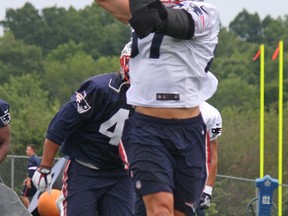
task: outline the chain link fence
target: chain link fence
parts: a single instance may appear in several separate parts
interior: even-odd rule
[[[218,174],[216,183],[214,187],[211,207],[206,212],[206,216],[247,216],[251,215],[256,216],[257,209],[256,208],[257,198],[256,183],[255,179],[248,179],[222,175]],[[8,155],[6,159],[1,163],[0,170],[0,176],[5,184],[14,190],[15,190],[19,195],[23,187],[23,181],[27,175],[27,170],[28,156],[22,156]],[[288,216],[288,185],[282,184],[283,198],[283,209],[282,216]],[[273,200],[275,208],[272,212],[272,216],[277,215],[278,195],[277,189],[274,192]],[[54,161],[56,162],[59,158]]]
[[[29,157],[28,156],[8,155],[6,159],[1,163],[0,168],[0,177],[3,183],[10,187],[11,188],[18,194],[20,194],[23,188],[23,182],[26,177],[27,177],[28,173],[28,161]],[[56,157],[55,162],[56,162],[60,159]]]

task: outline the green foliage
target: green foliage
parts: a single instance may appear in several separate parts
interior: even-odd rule
[[[253,14],[249,14],[245,9],[243,11],[239,13],[236,17],[229,25],[229,30],[232,32],[236,33],[239,37],[239,38],[248,42],[260,42],[262,37],[261,38],[262,34],[261,23],[258,13]]]
[[[229,175],[242,177],[249,178],[253,178],[257,177],[258,172],[257,168],[259,164],[259,159],[258,155],[259,149],[259,137],[256,135],[259,134],[259,111],[250,108],[244,109],[240,106],[241,107],[227,107],[223,109],[220,109],[222,115],[223,123],[223,131],[221,136],[219,139],[219,158],[219,167],[218,172],[225,175]],[[245,161],[249,161],[249,163],[245,163]]]
[[[25,74],[36,73],[43,73],[43,63],[42,52],[41,48],[33,45],[29,45],[23,42],[15,39],[12,33],[8,33],[3,36],[5,37],[0,38],[0,79],[0,84],[6,82],[10,76],[17,76]]]
[[[227,79],[223,79],[223,81],[219,82],[218,89],[215,95],[211,98],[209,102],[217,107],[221,108],[223,109],[227,107],[231,107],[231,108],[235,107],[242,110],[253,109],[257,109],[259,104],[259,95],[257,87],[255,85],[251,85],[247,83],[247,81],[234,75],[233,77],[233,75]]]
[[[5,30],[9,30],[13,32],[13,33],[17,39],[21,39],[26,42],[31,43],[38,35],[38,31],[43,28],[42,27],[44,23],[43,22],[39,13],[31,3],[26,3],[22,8],[14,10],[15,9],[7,9],[6,14],[6,19],[0,23],[1,24],[2,24]]]
[[[81,44],[77,45],[73,42],[69,42],[69,43],[61,45],[52,51],[47,57],[45,63],[45,70],[44,79],[43,85],[44,89],[48,90],[51,99],[56,96],[60,100],[61,104],[68,100],[75,89],[77,89],[82,81],[95,74],[96,66],[95,62],[92,57],[84,53]]]
[[[283,22],[281,18],[275,20],[273,19],[269,16],[268,16],[263,20],[262,25],[263,39],[263,43],[264,43],[270,46],[275,46],[277,43],[279,39],[279,36],[284,35],[285,35],[285,31],[287,34],[287,30],[286,27]]]
[[[5,21],[0,22],[6,31],[12,31],[17,40],[23,40],[25,43],[32,44],[39,46],[43,49],[43,53],[47,54],[52,50],[56,48],[60,45],[69,41],[73,41],[76,43],[83,43],[83,50],[89,55],[96,59],[102,55],[117,55],[129,38],[130,32],[130,28],[122,24],[101,8],[96,4],[92,4],[91,7],[87,7],[83,10],[77,11],[72,7],[67,10],[63,8],[52,7],[43,9],[42,14],[30,3],[26,3],[23,8],[17,9],[16,10],[12,9],[7,10]]]
[[[12,139],[11,144],[11,154],[23,154],[23,148],[29,143],[34,143],[40,147],[44,139],[47,126],[50,120],[55,112],[55,108],[59,108],[59,103],[49,101],[47,96],[48,92],[41,89],[41,83],[35,79],[32,75],[28,74],[23,76],[15,77],[11,77],[9,81],[2,86],[0,86],[0,95],[6,100],[7,100],[11,107],[11,114],[12,118],[11,127],[11,135]]]

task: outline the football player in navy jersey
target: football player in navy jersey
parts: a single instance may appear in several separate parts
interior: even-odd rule
[[[53,160],[59,148],[63,154],[70,157],[63,175],[62,195],[59,206],[61,206],[61,214],[70,216],[77,215],[94,216],[97,214],[101,216],[132,216],[134,213],[135,195],[129,175],[124,163],[121,159],[119,152],[119,145],[125,120],[129,117],[133,110],[132,106],[126,104],[126,92],[129,87],[128,63],[130,55],[131,43],[128,43],[124,48],[121,54],[120,62],[121,66],[120,73],[108,73],[92,77],[82,83],[80,87],[72,96],[69,102],[65,104],[50,122],[44,143],[44,149],[41,164],[33,177],[33,181],[35,185],[40,191],[49,190],[51,179],[50,171],[52,166]]]
[[[1,99],[0,100],[0,163],[4,160],[9,152],[10,140],[10,128],[9,124],[11,120],[9,109],[9,104],[5,101]]]
[[[29,156],[28,164],[28,168],[27,177],[24,179],[23,184],[24,186],[20,196],[20,198],[24,205],[28,208],[30,204],[30,199],[34,196],[37,191],[37,190],[32,181],[32,177],[38,167],[39,167],[40,163],[40,159],[36,154],[36,146],[33,144],[28,144],[26,148],[26,152],[27,156]]]
[[[32,216],[23,204],[20,199],[16,192],[7,186],[2,182],[1,175],[0,177],[0,214],[3,215],[15,215],[28,216]],[[9,104],[5,101],[1,99],[0,100],[0,163],[4,160],[9,152],[10,146],[10,125],[11,119],[10,112],[10,108]]]

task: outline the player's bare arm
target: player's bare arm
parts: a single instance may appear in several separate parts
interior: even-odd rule
[[[207,182],[206,186],[207,185],[211,187],[213,187],[215,183],[216,179],[217,172],[218,156],[218,140],[216,139],[211,141],[211,164],[209,176]]]
[[[110,13],[117,19],[123,23],[126,24],[128,24],[130,17],[129,0],[95,0],[95,2]]]
[[[9,151],[10,135],[10,126],[8,125],[5,126],[0,128],[0,163],[4,160],[7,155]]]
[[[56,143],[46,138],[44,142],[44,146],[43,153],[42,157],[41,166],[47,167],[51,167],[50,168],[53,166],[53,162],[56,154],[59,148],[59,144]]]

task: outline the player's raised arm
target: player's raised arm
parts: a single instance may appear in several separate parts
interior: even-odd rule
[[[129,0],[95,0],[95,2],[110,13],[117,19],[125,24],[128,24],[130,17]]]

